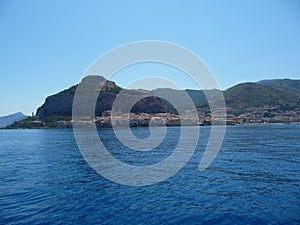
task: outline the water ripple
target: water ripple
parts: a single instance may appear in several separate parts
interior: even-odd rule
[[[300,218],[300,125],[261,125],[259,126],[242,126],[228,127],[222,149],[213,164],[206,170],[202,172],[198,171],[198,166],[209,135],[210,127],[204,127],[201,131],[201,137],[196,151],[189,163],[174,176],[163,182],[151,186],[141,187],[123,186],[109,181],[95,173],[84,161],[75,143],[72,130],[0,130],[0,224],[162,224],[300,224]],[[168,132],[170,136],[155,150],[146,153],[136,152],[127,149],[115,140],[112,130],[101,130],[102,139],[106,141],[112,154],[124,162],[131,162],[137,165],[146,165],[154,163],[166,158],[172,151],[177,144],[173,141],[181,128],[170,128]],[[149,131],[141,128],[134,131],[141,134]]]

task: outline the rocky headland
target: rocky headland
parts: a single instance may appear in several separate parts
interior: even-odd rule
[[[157,126],[208,125],[212,125],[212,120],[210,108],[208,102],[218,102],[221,93],[225,97],[227,116],[225,121],[219,121],[221,125],[224,123],[233,125],[237,124],[260,123],[300,123],[300,80],[281,79],[279,80],[266,80],[255,83],[242,83],[234,86],[224,91],[218,90],[177,90],[166,88],[157,89],[152,91],[144,90],[129,90],[121,88],[113,82],[105,79],[101,76],[89,76],[82,79],[80,91],[83,98],[87,98],[101,87],[101,91],[97,97],[95,110],[90,117],[89,115],[75,122],[79,122],[84,126],[94,125],[98,128],[118,127],[127,126],[133,127],[142,126]],[[44,104],[38,108],[36,114],[33,116],[17,122],[6,128],[71,128],[75,121],[72,121],[72,110],[75,93],[78,85],[75,85],[54,95],[47,97]],[[118,113],[111,112],[115,99],[121,91],[123,96],[122,100],[117,109]],[[127,113],[129,104],[137,99],[139,99]],[[176,105],[176,110],[170,102],[164,99],[171,99]],[[190,102],[185,100],[186,93],[192,101]],[[217,118],[214,118],[214,124],[218,124]],[[86,107],[83,102],[82,108]],[[196,107],[196,111],[192,109]]]

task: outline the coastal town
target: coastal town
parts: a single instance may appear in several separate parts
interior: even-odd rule
[[[154,126],[160,126],[164,125],[169,126],[174,126],[187,125],[193,126],[194,125],[198,125],[203,126],[212,124],[212,119],[211,114],[209,109],[204,110],[198,110],[198,114],[197,116],[190,113],[188,111],[180,117],[180,116],[175,114],[169,113],[163,113],[149,114],[145,113],[125,115],[116,117],[111,117],[110,112],[107,112],[101,117],[96,118],[95,120],[97,127],[124,126],[128,125],[132,127],[141,126],[147,126],[150,124]],[[239,115],[235,115],[235,110],[227,107],[227,113],[225,121],[226,125],[250,124],[257,123],[300,123],[300,110],[296,111],[287,111],[283,112],[275,107],[270,108],[266,107],[267,108],[256,108],[251,111],[247,111],[244,113]],[[215,125],[224,124],[224,121],[221,121],[215,118]],[[64,126],[66,121],[61,121],[57,124]]]
[[[275,107],[258,107],[249,109],[242,113],[237,115],[237,109],[228,108],[226,109],[227,113],[225,121],[218,118],[214,118],[212,123],[211,113],[209,109],[198,109],[197,115],[191,111],[187,111],[180,116],[173,113],[134,113],[119,115],[118,116],[112,115],[110,110],[103,112],[101,117],[96,117],[93,119],[85,119],[79,120],[76,122],[82,126],[88,126],[92,123],[95,123],[97,128],[123,127],[127,126],[132,127],[161,126],[199,126],[220,125],[258,124],[281,123],[300,123],[300,110],[283,111],[282,109]],[[65,128],[71,128],[74,124],[75,121],[69,119],[65,120],[60,120],[56,122],[56,127]],[[36,120],[31,122],[38,126],[42,127],[45,125],[43,121]]]

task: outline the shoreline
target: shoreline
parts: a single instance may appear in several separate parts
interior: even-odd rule
[[[151,126],[154,127],[158,127],[156,128],[163,127],[199,127],[197,126],[203,127],[222,126],[227,126],[231,127],[236,126],[255,126],[260,125],[264,126],[269,125],[295,125],[300,124],[300,122],[283,123],[278,122],[280,123],[253,123],[233,124],[229,124],[223,125],[219,124],[213,125],[186,125],[166,126],[160,125],[162,126]],[[73,127],[64,127],[60,126],[54,127],[49,127],[45,126],[43,127],[26,127],[10,128],[4,127],[6,128],[0,128],[0,130],[34,130],[34,129],[38,130],[57,129],[73,129]],[[110,126],[106,127],[96,127],[97,130],[106,129],[120,129],[127,128],[129,127],[123,126],[119,126],[115,127]],[[141,128],[145,128],[150,126],[130,126],[131,129]],[[90,129],[93,127],[87,126],[77,127],[79,128],[86,129]]]

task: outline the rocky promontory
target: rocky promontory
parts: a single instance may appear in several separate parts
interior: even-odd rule
[[[79,122],[84,125],[94,124],[99,128],[103,128],[115,126],[128,126],[132,127],[139,126],[147,126],[151,125],[158,126],[164,125],[169,126],[192,125],[211,125],[212,120],[208,100],[216,104],[219,100],[221,95],[225,97],[227,116],[225,120],[226,124],[270,123],[296,123],[300,122],[300,80],[281,79],[279,80],[266,80],[255,83],[250,82],[238,84],[224,91],[218,90],[177,90],[166,88],[156,89],[152,91],[144,90],[131,90],[122,88],[101,76],[87,76],[81,80],[79,84],[46,98],[45,103],[37,109],[36,115],[17,122],[6,128],[67,128],[72,127],[72,110],[75,93],[80,92],[81,97],[85,100],[96,93],[101,86],[101,90],[96,100],[95,111],[90,111],[86,118],[83,117]],[[111,116],[111,112],[114,102],[121,92],[123,96],[117,107],[117,111]],[[176,104],[176,111],[172,104],[164,99],[170,99]],[[85,109],[85,102],[82,102],[81,108]],[[129,106],[133,102],[137,102],[128,110]],[[186,96],[190,97],[191,101],[186,101]],[[177,109],[183,116],[179,117]],[[196,112],[190,109],[196,108]]]

